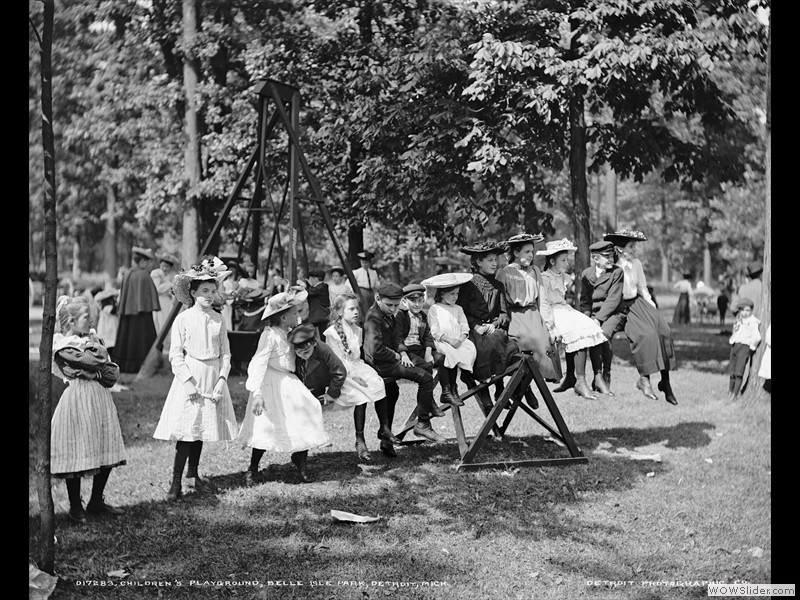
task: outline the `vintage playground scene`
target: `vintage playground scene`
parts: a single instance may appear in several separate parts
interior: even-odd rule
[[[795,595],[773,528],[773,449],[771,359],[771,12],[767,0],[584,1],[394,0],[254,2],[29,1],[29,599],[327,599],[646,600]]]

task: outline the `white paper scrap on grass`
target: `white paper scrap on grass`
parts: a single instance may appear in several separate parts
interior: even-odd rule
[[[359,515],[343,511],[335,510],[331,510],[330,513],[333,518],[340,521],[346,521],[360,523],[368,523],[378,521],[381,517],[372,517]]]
[[[628,455],[631,460],[649,460],[657,462],[662,462],[662,458],[660,453],[650,454],[646,454],[630,453]]]
[[[40,570],[29,562],[29,600],[45,600],[50,596],[54,589],[58,578]]]

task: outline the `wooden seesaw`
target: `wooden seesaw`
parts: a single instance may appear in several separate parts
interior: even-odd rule
[[[495,376],[486,382],[474,385],[459,396],[460,401],[478,395],[488,397],[488,388],[509,375],[511,379],[491,409],[483,400],[478,402],[485,416],[482,426],[471,441],[467,439],[459,407],[444,404],[440,405],[444,411],[451,410],[460,456],[456,470],[475,470],[483,468],[518,466],[546,466],[583,463],[589,462],[577,446],[531,354],[523,353],[520,361],[513,364],[503,373]],[[526,413],[566,446],[570,457],[522,460],[506,460],[495,462],[476,462],[476,457],[491,431],[497,442],[502,442],[504,434],[519,408]],[[539,408],[539,403],[530,385],[534,382],[556,426],[557,430],[533,411]],[[397,436],[401,441],[417,422],[417,412],[416,407]],[[424,439],[403,441],[404,445],[423,443]],[[508,404],[508,410],[505,417],[498,426],[498,420]]]

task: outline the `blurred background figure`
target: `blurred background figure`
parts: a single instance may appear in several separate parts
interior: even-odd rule
[[[673,325],[689,324],[691,321],[691,313],[690,304],[692,297],[691,273],[684,273],[682,279],[673,284],[672,289],[679,293],[679,298],[674,311],[672,322]]]
[[[157,255],[159,266],[150,272],[150,276],[153,281],[157,291],[159,300],[160,310],[153,312],[153,320],[157,335],[167,321],[175,301],[172,289],[173,280],[178,271],[180,265],[178,260],[174,255],[165,254],[163,255]],[[163,352],[168,354],[169,350],[170,338],[169,330],[167,331],[163,343]]]

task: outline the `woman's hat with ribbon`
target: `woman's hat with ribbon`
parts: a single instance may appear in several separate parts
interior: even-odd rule
[[[169,254],[157,254],[156,257],[159,262],[165,262],[169,263],[173,267],[177,266],[181,263],[176,256]]]
[[[643,232],[634,230],[626,230],[618,230],[612,233],[608,233],[604,235],[603,240],[612,242],[616,247],[622,247],[630,241],[646,241],[647,239]]]
[[[296,287],[291,287],[288,291],[279,293],[267,299],[266,306],[261,318],[263,320],[271,316],[284,311],[294,306],[299,306],[307,299],[308,295],[306,291]]]
[[[194,298],[191,296],[190,289],[191,282],[197,280],[215,280],[218,284],[232,273],[228,268],[217,256],[207,256],[202,259],[201,262],[176,275],[173,281],[173,292],[177,300],[188,306],[194,305]]]
[[[545,237],[540,234],[519,233],[506,240],[505,244],[510,246],[511,245],[527,244],[530,243],[534,244],[543,242]]]
[[[575,251],[578,249],[566,238],[555,241],[548,241],[544,250],[537,251],[535,255],[544,256],[550,256],[563,251]]]
[[[420,284],[428,288],[442,289],[460,286],[474,278],[472,273],[457,272],[455,273],[444,273],[433,276],[423,280]]]

